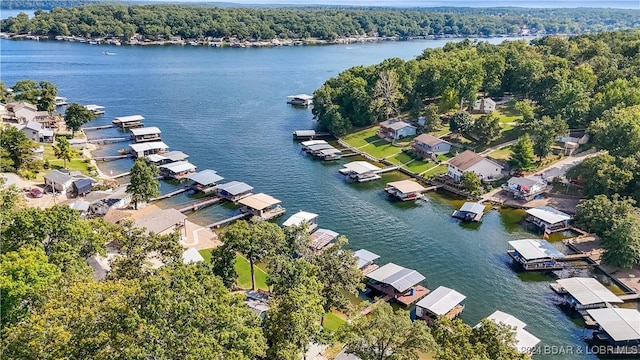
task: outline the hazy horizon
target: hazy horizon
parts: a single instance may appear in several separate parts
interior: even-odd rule
[[[608,1],[586,0],[562,0],[558,1],[548,0],[539,1],[509,0],[486,0],[481,2],[466,0],[440,1],[398,0],[382,0],[376,1],[362,0],[358,1],[354,0],[233,0],[229,1],[211,0],[154,0],[165,2],[186,2],[195,3],[199,2],[216,3],[235,3],[245,5],[255,4],[258,5],[331,5],[364,6],[407,7],[509,7],[536,8],[572,8],[583,7],[606,8],[640,9],[640,0],[618,0]]]

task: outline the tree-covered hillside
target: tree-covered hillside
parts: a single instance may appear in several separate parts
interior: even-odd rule
[[[219,37],[236,37],[240,39],[308,38],[331,39],[338,37],[365,35],[396,36],[405,37],[429,35],[477,36],[489,36],[499,34],[515,34],[524,29],[552,34],[559,33],[578,33],[640,26],[640,11],[611,9],[532,9],[506,8],[483,9],[455,8],[416,9],[350,8],[224,8],[200,6],[155,5],[135,6],[107,5],[90,5],[70,8],[55,8],[50,12],[38,11],[33,19],[23,16],[3,20],[1,24],[2,31],[47,36],[69,35],[98,37],[111,36],[128,38],[135,33],[154,39],[170,36],[180,36],[184,38]]]

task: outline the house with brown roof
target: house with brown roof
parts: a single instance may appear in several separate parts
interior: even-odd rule
[[[384,121],[379,124],[380,128],[377,133],[379,137],[393,141],[398,140],[402,138],[415,135],[417,128],[414,126],[398,119],[389,119],[391,120]]]
[[[432,158],[438,155],[447,153],[450,151],[451,145],[450,143],[442,139],[433,136],[428,134],[422,134],[415,138],[412,144],[412,150],[415,154],[424,158]]]
[[[469,150],[467,150],[457,155],[449,161],[447,175],[451,178],[459,182],[464,172],[473,172],[482,180],[488,180],[500,177],[502,169],[502,166]]]

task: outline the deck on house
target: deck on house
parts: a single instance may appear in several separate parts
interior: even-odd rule
[[[181,208],[178,209],[179,212],[184,213],[192,211],[195,211],[203,208],[217,203],[225,199],[218,197],[214,197],[212,198],[208,198],[199,200],[186,205]]]

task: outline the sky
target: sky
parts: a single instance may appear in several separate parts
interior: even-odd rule
[[[222,2],[244,4],[285,4],[308,5],[320,4],[325,5],[344,5],[367,6],[386,6],[409,7],[426,7],[449,6],[476,7],[501,7],[505,6],[518,7],[552,8],[561,7],[565,8],[578,7],[626,8],[627,9],[640,9],[640,0],[611,0],[607,1],[597,0],[501,0],[484,0],[480,1],[462,0],[437,1],[425,0],[354,0],[230,0],[226,1],[216,0],[156,0],[156,1],[179,2]]]

